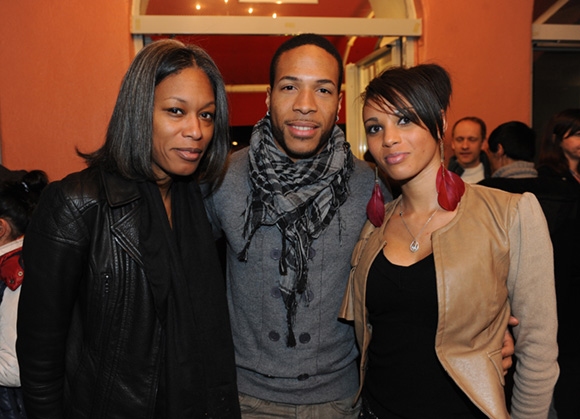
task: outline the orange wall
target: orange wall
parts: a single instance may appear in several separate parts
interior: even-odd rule
[[[95,2],[84,0],[28,0],[0,1],[0,138],[3,164],[12,169],[44,169],[53,181],[85,166],[75,153],[75,147],[91,152],[102,144],[108,121],[122,77],[133,55],[129,21],[131,0],[102,0]],[[488,0],[416,0],[419,17],[423,17],[423,36],[417,44],[417,63],[438,62],[450,70],[454,84],[454,94],[449,119],[450,126],[460,117],[470,114],[483,117],[490,131],[502,122],[515,119],[529,123],[531,119],[531,27],[533,0],[492,1]]]
[[[18,0],[14,1],[0,1],[0,131],[2,163],[12,169],[41,169],[47,172],[51,180],[56,180],[71,172],[84,168],[84,162],[75,155],[75,146],[84,151],[92,151],[102,144],[108,120],[112,111],[121,80],[132,58],[133,50],[129,26],[130,0],[102,0],[98,1],[76,0],[57,1],[51,0]]]
[[[449,126],[447,137],[448,142],[453,124],[456,120],[469,115],[478,116],[486,122],[488,134],[500,124],[512,120],[517,120],[531,124],[531,28],[533,8],[533,0],[492,1],[488,0],[416,0],[418,14],[423,20],[423,36],[417,47],[417,63],[439,63],[451,73],[454,91],[448,120]]]

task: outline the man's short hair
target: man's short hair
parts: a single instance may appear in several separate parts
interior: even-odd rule
[[[458,120],[454,125],[452,131],[452,139],[453,137],[454,139],[456,126],[461,122],[466,121],[470,121],[476,123],[480,126],[480,128],[482,140],[485,140],[486,136],[486,126],[485,122],[481,119],[477,117],[472,116],[468,116]]]
[[[498,151],[498,146],[501,144],[506,156],[514,160],[520,160],[530,162],[534,162],[535,148],[535,133],[530,127],[523,123],[518,121],[512,121],[500,125],[492,131],[488,140],[488,146],[490,151],[494,153]]]
[[[276,70],[280,57],[283,53],[301,46],[308,45],[314,45],[326,51],[335,58],[337,62],[339,78],[338,79],[338,91],[340,91],[343,77],[343,70],[342,57],[336,48],[329,40],[322,36],[310,33],[295,36],[282,43],[273,55],[270,66],[270,87],[273,88],[275,80]]]

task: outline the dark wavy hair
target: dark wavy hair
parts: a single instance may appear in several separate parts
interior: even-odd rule
[[[184,44],[175,40],[159,40],[148,45],[139,52],[131,64],[123,80],[108,128],[104,145],[95,152],[85,154],[77,151],[80,156],[86,159],[89,166],[99,166],[116,173],[129,180],[156,180],[152,164],[153,116],[155,87],[167,77],[188,68],[200,68],[207,76],[213,89],[216,105],[213,137],[194,176],[201,180],[210,182],[220,177],[230,146],[229,138],[228,105],[224,82],[217,67],[209,55],[198,46]]]
[[[564,176],[569,175],[570,166],[561,146],[562,141],[569,136],[580,132],[580,108],[572,108],[561,111],[552,117],[543,138],[541,145],[538,163],[538,167],[543,166],[548,166],[558,173]],[[576,170],[580,169],[578,166]]]
[[[47,175],[42,171],[38,170],[34,170],[29,172],[25,172],[20,178],[12,178],[0,183],[0,218],[4,219],[11,225],[13,232],[11,239],[14,240],[24,234],[28,225],[33,212],[36,207],[41,193],[48,183]]]
[[[361,96],[364,102],[374,101],[386,111],[392,106],[405,117],[417,125],[421,126],[428,130],[435,140],[443,138],[445,129],[445,113],[449,106],[452,89],[450,77],[447,71],[439,65],[433,64],[423,64],[411,68],[393,67],[387,69],[371,81]]]
[[[276,76],[277,65],[282,54],[290,50],[306,45],[314,45],[324,50],[334,57],[337,62],[339,75],[337,88],[340,93],[343,77],[343,66],[340,54],[334,45],[327,39],[322,36],[315,34],[309,33],[295,36],[282,43],[273,56],[270,65],[270,71],[269,75],[270,81],[270,87],[273,88]]]
[[[491,132],[488,141],[489,150],[494,153],[497,152],[500,144],[505,152],[506,156],[514,160],[520,160],[530,162],[534,162],[535,150],[535,134],[532,128],[520,121],[511,121],[500,125]]]

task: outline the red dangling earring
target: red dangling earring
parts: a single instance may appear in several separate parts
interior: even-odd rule
[[[385,210],[384,207],[384,198],[379,184],[378,175],[378,167],[375,167],[375,183],[372,194],[371,198],[368,203],[366,208],[368,220],[376,227],[380,227],[383,223]]]
[[[456,174],[447,170],[444,166],[444,150],[443,141],[441,137],[440,141],[441,157],[441,166],[438,171],[436,178],[436,187],[438,194],[438,202],[441,207],[446,210],[451,211],[455,210],[461,199],[465,191],[465,185],[461,178]]]

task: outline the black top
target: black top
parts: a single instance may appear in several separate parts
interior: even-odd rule
[[[435,339],[438,315],[435,265],[432,254],[408,267],[393,265],[381,251],[370,268],[367,285],[366,304],[369,311],[369,320],[373,328],[373,336],[368,351],[369,361],[364,390],[364,394],[373,412],[380,418],[482,418],[486,417],[470,401],[443,369],[435,353]]]

